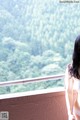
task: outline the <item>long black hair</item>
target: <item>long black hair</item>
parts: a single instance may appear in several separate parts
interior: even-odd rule
[[[72,66],[70,70],[70,73],[76,78],[80,79],[80,75],[79,71],[80,67],[80,34],[76,39],[74,45],[74,47],[72,59]]]

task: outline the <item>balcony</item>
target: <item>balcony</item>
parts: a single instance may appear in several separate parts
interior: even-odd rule
[[[31,91],[27,92],[15,93],[10,94],[0,95],[0,112],[3,111],[8,111],[9,113],[9,120],[65,120],[69,119],[67,117],[67,112],[65,98],[65,91],[64,87],[61,87],[57,88],[53,88],[42,90]],[[56,80],[60,78],[61,78],[65,77],[62,75],[60,76],[56,76],[40,78],[29,80],[24,80],[8,82],[0,83],[0,86],[5,86],[17,84],[22,84],[28,82],[33,82],[37,81],[41,80],[39,81],[50,79]],[[1,120],[3,120],[2,118]],[[6,118],[5,120],[7,120]]]

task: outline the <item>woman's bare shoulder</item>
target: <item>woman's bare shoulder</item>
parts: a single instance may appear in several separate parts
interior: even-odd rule
[[[70,70],[71,72],[72,64],[68,64],[66,68],[66,70],[65,74],[69,77],[71,78],[72,76]]]
[[[72,68],[72,64],[68,64],[66,68],[66,69],[69,73],[71,68]]]
[[[71,63],[67,65],[67,68],[70,70],[72,68],[72,64]]]

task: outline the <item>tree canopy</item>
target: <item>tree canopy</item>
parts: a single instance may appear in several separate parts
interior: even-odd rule
[[[78,3],[62,3],[58,0],[6,0],[0,0],[0,81],[18,80],[19,79],[38,77],[43,76],[59,74],[63,73],[64,74],[66,67],[67,64],[71,62],[72,53],[73,49],[74,41],[76,37],[80,32],[80,4]],[[0,93],[14,92],[17,91],[33,90],[37,88],[41,89],[42,88],[46,88],[46,86],[54,84],[54,81],[53,83],[45,82],[41,83],[30,84],[30,86],[24,85],[17,86],[7,87],[3,90],[1,87]],[[52,86],[63,86],[63,82],[57,82]]]

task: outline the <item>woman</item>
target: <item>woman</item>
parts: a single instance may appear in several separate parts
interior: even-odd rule
[[[72,64],[69,64],[66,70],[65,77],[65,85],[66,89],[65,93],[66,97],[66,103],[68,112],[69,120],[80,120],[80,36],[78,36],[75,41],[74,47],[72,60]],[[77,94],[74,96],[73,94],[73,90],[75,90]]]

